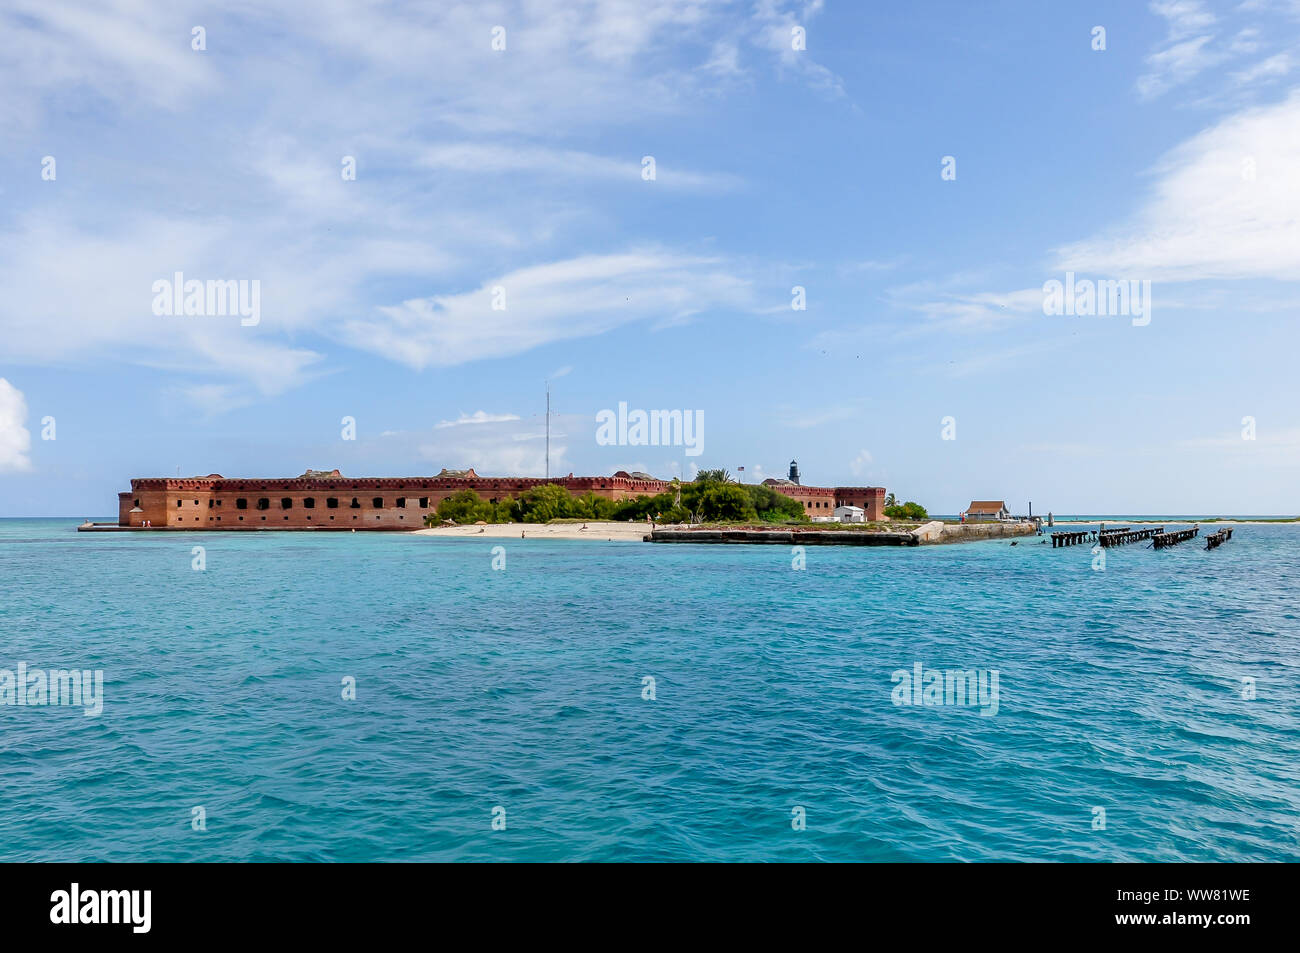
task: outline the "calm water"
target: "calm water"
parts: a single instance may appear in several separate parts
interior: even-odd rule
[[[75,534],[76,520],[0,520],[0,667],[103,668],[107,701],[98,719],[73,708],[0,707],[0,860],[747,860],[1294,860],[1300,857],[1300,654],[1294,581],[1300,577],[1300,526],[1244,526],[1214,553],[1196,541],[1159,554],[1138,544],[1108,552],[1106,571],[1094,572],[1088,547],[1055,551],[1033,539],[902,550],[809,547],[806,571],[792,571],[789,547],[650,546],[636,543],[443,540],[391,534]],[[894,706],[891,671],[925,667],[998,670],[1001,704],[992,718],[974,708]],[[206,547],[207,570],[191,570],[191,546]],[[495,543],[506,545],[506,570],[490,568]],[[191,830],[193,807],[206,809],[207,831]],[[807,830],[792,830],[792,807],[806,809]],[[356,677],[356,701],[341,698],[343,677]],[[493,807],[506,809],[506,831],[491,830]],[[642,700],[642,677],[655,678],[656,700]],[[1244,677],[1255,678],[1257,699],[1242,699]],[[1092,830],[1095,807],[1106,809],[1106,830]]]

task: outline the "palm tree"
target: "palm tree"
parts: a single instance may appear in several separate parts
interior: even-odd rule
[[[884,503],[885,506],[890,507],[897,505],[896,497],[894,493],[890,492],[886,497]]]

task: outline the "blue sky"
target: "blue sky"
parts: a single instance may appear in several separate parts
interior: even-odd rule
[[[1295,371],[1300,233],[1300,1],[812,3],[584,0],[571,3],[399,3],[221,4],[9,0],[0,22],[0,515],[108,515],[132,475],[288,475],[337,466],[347,475],[412,475],[471,465],[484,474],[542,474],[544,381],[552,380],[552,472],[691,474],[694,467],[745,467],[747,480],[782,474],[794,456],[808,484],[878,484],[941,513],[990,497],[1042,511],[1295,513],[1300,458],[1300,394]],[[234,315],[156,316],[152,284],[179,271],[188,278],[259,281],[260,322],[247,327]],[[619,406],[704,412],[704,448],[598,445],[595,414]],[[1044,284],[1066,275],[1151,282],[1151,318],[1043,314]],[[806,288],[806,311],[791,308],[793,287]],[[343,417],[356,419],[356,440],[342,439]]]

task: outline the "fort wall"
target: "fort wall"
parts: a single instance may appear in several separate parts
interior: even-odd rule
[[[493,503],[550,483],[579,495],[587,493],[615,501],[659,494],[671,488],[670,482],[622,472],[613,476],[544,478],[478,476],[471,470],[468,475],[449,477],[346,478],[339,476],[310,476],[280,479],[226,479],[216,474],[194,478],[139,478],[131,480],[131,491],[119,494],[119,525],[193,530],[288,529],[320,529],[409,530],[422,528],[425,520],[445,498],[469,488]],[[883,517],[884,488],[824,488],[789,484],[771,488],[800,501],[809,516],[832,516],[835,506],[847,500],[864,509],[869,520]]]

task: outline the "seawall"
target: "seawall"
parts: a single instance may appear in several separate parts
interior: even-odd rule
[[[1031,523],[946,524],[939,521],[931,521],[911,531],[891,532],[878,532],[847,530],[781,529],[740,528],[732,529],[695,529],[659,528],[644,536],[645,541],[657,543],[746,544],[877,546],[911,546],[961,542],[1034,535],[1037,528]]]

